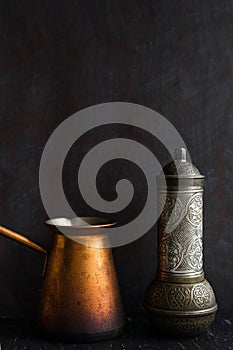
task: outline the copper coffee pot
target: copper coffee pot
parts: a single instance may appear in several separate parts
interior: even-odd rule
[[[75,218],[71,219],[60,218],[49,220],[45,223],[51,228],[54,234],[52,246],[47,260],[47,251],[43,248],[24,237],[0,225],[0,233],[27,246],[45,254],[44,278],[38,316],[38,324],[41,329],[54,337],[74,342],[90,342],[113,337],[119,334],[123,327],[125,321],[123,308],[111,249],[106,246],[108,228],[114,224],[102,218]],[[65,235],[59,231],[67,230]]]

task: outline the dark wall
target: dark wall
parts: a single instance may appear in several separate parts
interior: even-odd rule
[[[10,1],[0,2],[0,89],[1,99],[0,110],[1,150],[0,167],[0,223],[24,234],[49,249],[51,234],[43,225],[46,215],[39,195],[38,172],[41,154],[49,136],[60,123],[76,111],[95,104],[112,101],[132,102],[150,107],[165,116],[176,127],[188,146],[193,161],[207,178],[205,186],[205,223],[204,240],[206,276],[214,286],[221,313],[233,313],[233,275],[232,166],[233,162],[232,143],[233,119],[232,115],[233,69],[233,4],[232,0],[132,1],[89,1]],[[42,281],[41,274],[43,259],[42,255],[0,236],[0,316],[32,317],[35,313]],[[127,313],[131,316],[142,312],[142,302],[146,287],[155,274],[156,266],[156,228],[132,244],[115,249],[116,263]],[[129,128],[123,129],[119,128],[115,131],[106,129],[104,135],[124,133],[133,139],[142,138],[144,144],[151,148],[163,166],[168,160],[168,155],[158,142]],[[78,214],[93,215],[91,211],[71,193],[77,179],[74,170],[75,160],[71,153],[64,180],[67,194],[79,210]],[[145,185],[139,172],[137,179],[134,167],[116,163],[114,173],[122,169],[133,179],[139,194],[130,212],[121,217],[132,216],[144,200],[143,190]],[[91,135],[88,145],[81,139],[76,155],[80,157],[94,144],[102,140],[103,132],[99,129]],[[112,192],[111,176],[105,178],[104,173],[99,181],[106,196]]]

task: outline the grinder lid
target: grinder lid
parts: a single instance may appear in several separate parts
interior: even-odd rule
[[[163,169],[164,175],[167,177],[175,177],[179,176],[184,177],[198,178],[202,178],[205,176],[202,176],[197,168],[191,163],[187,161],[186,156],[186,149],[184,148],[179,148],[174,150],[174,161],[171,162],[166,165]]]

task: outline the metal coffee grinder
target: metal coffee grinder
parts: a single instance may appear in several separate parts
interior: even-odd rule
[[[203,250],[202,246],[203,228],[203,184],[204,178],[195,166],[186,160],[186,152],[185,148],[175,149],[174,161],[168,164],[164,168],[164,176],[158,176],[158,195],[159,205],[163,207],[158,226],[158,269],[156,278],[150,285],[146,293],[145,302],[145,308],[149,319],[156,329],[170,335],[183,336],[190,336],[195,335],[203,331],[211,325],[215,318],[217,306],[214,294],[212,288],[205,278],[203,270]]]

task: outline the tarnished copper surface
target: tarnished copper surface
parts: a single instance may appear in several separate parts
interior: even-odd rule
[[[109,248],[104,248],[108,236],[106,231],[113,223],[102,222],[97,218],[82,218],[86,221],[84,226],[77,224],[79,221],[78,217],[73,220],[63,218],[48,221],[47,224],[53,231],[54,237],[48,261],[46,250],[23,236],[1,226],[0,233],[29,247],[46,254],[44,273],[44,278],[38,315],[38,324],[41,329],[52,336],[73,342],[76,341],[88,342],[112,337],[117,335],[123,328],[125,320],[121,297],[111,249]],[[66,222],[72,232],[72,237],[78,237],[79,242],[69,238],[59,232],[58,228],[59,224],[66,225]]]
[[[48,264],[43,286],[38,318],[40,327],[47,331],[56,333],[60,332],[68,336],[86,339],[98,338],[110,332],[112,336],[116,331],[121,329],[124,323],[124,316],[119,288],[112,255],[111,249],[101,248],[101,243],[106,237],[102,236],[92,237],[100,247],[95,248],[82,244],[76,242],[60,234],[55,234],[54,240]]]

